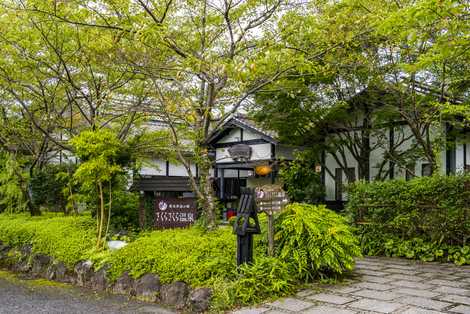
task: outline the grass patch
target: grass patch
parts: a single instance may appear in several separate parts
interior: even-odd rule
[[[25,279],[19,278],[16,274],[6,271],[0,270],[0,279],[2,279],[11,283],[24,285],[30,287],[30,288],[39,287],[54,287],[67,288],[71,288],[70,284],[56,282],[47,280],[45,279]]]

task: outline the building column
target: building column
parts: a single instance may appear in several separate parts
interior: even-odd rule
[[[221,168],[220,170],[219,168],[220,178],[220,184],[219,199],[221,199],[221,201],[224,197],[224,184],[225,186],[224,177],[224,170],[226,169]]]

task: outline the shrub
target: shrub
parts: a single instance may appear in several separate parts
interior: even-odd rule
[[[314,204],[323,200],[325,192],[323,184],[321,182],[321,178],[319,173],[315,172],[316,160],[309,151],[304,152],[297,153],[295,160],[286,165],[282,166],[280,172],[280,177],[284,185],[284,187],[291,201],[296,202],[302,202]]]
[[[113,228],[118,231],[125,230],[133,229],[139,227],[139,197],[138,193],[134,192],[125,191],[116,189],[113,195],[113,202],[111,216],[111,223]]]
[[[44,206],[53,211],[62,211],[67,212],[67,197],[70,193],[68,189],[70,185],[71,176],[75,169],[75,165],[71,164],[49,164],[42,168],[34,172],[34,173],[30,180],[32,192],[32,199],[35,206]],[[64,187],[66,192],[68,193],[64,193]]]
[[[93,220],[87,217],[81,216],[71,216],[69,217],[46,215],[39,217],[30,217],[25,214],[21,215],[12,215],[0,214],[0,240],[9,245],[19,247],[28,244],[32,244],[33,252],[46,254],[54,258],[63,262],[70,267],[74,265],[79,261],[86,258],[93,246],[95,236]]]
[[[252,265],[244,265],[238,270],[236,263],[236,237],[232,232],[231,228],[223,227],[211,232],[206,232],[202,228],[194,227],[188,229],[166,230],[145,233],[136,240],[120,250],[106,257],[104,262],[111,264],[110,273],[111,278],[115,279],[126,270],[131,276],[137,278],[146,273],[158,273],[163,284],[175,281],[183,281],[194,287],[204,286],[213,288],[214,292],[213,303],[213,308],[219,310],[238,305],[246,305],[266,299],[287,294],[295,289],[296,280],[290,272],[290,265],[279,258],[262,256],[264,250],[255,247],[255,261]],[[255,241],[255,246],[261,243],[262,236],[256,236]]]
[[[340,273],[352,267],[352,259],[358,249],[355,245],[355,241],[341,217],[321,206],[294,204],[278,217],[279,231],[277,235],[279,242],[279,255],[272,257],[266,257],[265,228],[262,235],[254,236],[254,264],[236,267],[236,237],[230,227],[222,227],[210,232],[195,226],[186,229],[162,230],[141,233],[136,239],[120,250],[113,252],[105,251],[93,252],[95,236],[94,222],[90,217],[54,215],[50,213],[38,218],[32,218],[25,215],[0,215],[0,240],[10,245],[19,247],[25,244],[33,244],[33,252],[41,252],[64,262],[71,267],[80,260],[91,259],[97,269],[106,264],[110,264],[109,273],[110,279],[114,280],[127,271],[133,278],[138,278],[147,273],[158,274],[163,284],[181,280],[194,287],[211,287],[214,292],[212,305],[214,311],[220,311],[231,307],[251,304],[270,298],[275,298],[293,292],[299,284],[299,280]],[[306,254],[306,259],[298,258]],[[265,224],[263,215],[260,220]]]
[[[214,292],[212,303],[213,310],[220,310],[230,308],[237,306],[258,303],[267,299],[271,299],[286,295],[294,291],[297,286],[297,282],[290,272],[290,265],[278,258],[272,257],[258,256],[252,265],[241,265],[239,272],[234,268],[229,276],[232,278],[216,278],[212,285]]]
[[[236,267],[235,260],[235,237],[229,228],[221,228],[212,232],[205,232],[201,229],[194,227],[187,229],[171,229],[144,233],[139,238],[111,256],[108,262],[113,266],[110,270],[111,277],[116,278],[125,271],[129,271],[130,275],[137,278],[146,273],[155,273],[159,275],[162,282],[167,283],[179,280],[195,286],[202,286],[210,283],[216,277],[227,277]]]
[[[344,218],[323,206],[294,203],[287,206],[285,211],[280,214],[276,221],[276,236],[278,255],[281,259],[289,262],[295,270],[296,277],[303,280],[310,280],[318,276],[341,274],[352,269],[354,265],[354,257],[359,256],[360,252],[357,239]]]
[[[15,213],[25,211],[28,209],[28,200],[25,193],[29,176],[28,172],[24,170],[24,160],[13,154],[0,152],[0,212]]]
[[[470,194],[464,189],[465,182],[470,182],[470,176],[460,175],[456,176],[439,176],[416,178],[410,181],[400,180],[367,183],[361,182],[353,184],[349,189],[349,201],[346,207],[346,214],[355,221],[359,222],[357,231],[360,235],[363,252],[370,255],[384,254],[391,256],[403,256],[425,261],[436,260],[453,261],[460,264],[470,263],[470,255],[466,258],[466,253],[460,254],[460,250],[464,251],[470,237],[470,211],[468,207]]]

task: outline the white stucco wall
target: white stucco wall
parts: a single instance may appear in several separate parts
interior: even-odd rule
[[[146,162],[142,167],[140,171],[141,176],[142,175],[157,175],[162,176],[166,175],[166,161],[164,160],[160,160],[156,159],[158,160],[154,160]]]
[[[247,129],[244,129],[243,138],[244,141],[248,140],[252,140],[259,139],[262,137],[260,135]]]
[[[388,130],[384,130],[384,135],[378,138],[372,135],[370,141],[371,147],[375,147],[375,144],[380,140],[380,145],[371,152],[370,163],[370,177],[372,181],[377,175],[379,171],[379,165],[383,158],[384,152],[388,149],[389,141],[389,135]],[[335,200],[335,179],[326,171],[325,176],[326,200],[330,201]],[[408,126],[404,125],[405,126],[397,126],[395,130],[395,143],[401,142],[401,139],[406,138],[412,134]],[[463,169],[463,145],[457,145],[456,158],[456,170]],[[441,174],[446,174],[446,153],[445,149],[442,149],[438,156]],[[356,178],[358,178],[358,164],[350,152],[346,148],[346,158],[348,162],[348,167],[354,167],[355,169]],[[334,175],[335,171],[339,166],[331,155],[327,153],[326,160],[326,166]],[[428,162],[424,159],[419,159],[415,161],[415,175],[422,176],[422,165]],[[399,145],[397,150],[404,151],[410,148],[414,141],[414,137],[411,137]],[[406,178],[406,170],[396,165],[394,175],[395,178]],[[383,171],[386,171],[390,168],[388,163],[384,166]],[[440,130],[437,129],[433,132],[434,136],[439,134]],[[346,183],[347,178],[343,172],[343,183]],[[470,152],[467,151],[468,163],[470,163]],[[343,193],[343,200],[346,200],[347,196],[346,193]]]
[[[166,176],[166,160],[160,159],[156,159],[151,161],[146,162],[140,171],[140,174],[143,175]],[[188,173],[183,165],[174,163],[169,163],[169,176],[188,176]],[[191,164],[191,169],[194,175],[196,175],[196,166]]]
[[[241,133],[239,128],[235,128],[230,131],[229,134],[228,134],[219,140],[218,143],[224,143],[237,142],[241,140]]]
[[[331,171],[332,175],[326,170],[325,177],[325,199],[329,201],[335,200],[335,178],[333,177],[335,173],[335,169],[340,167],[334,158],[331,154],[327,154],[325,160],[326,167]],[[355,173],[356,179],[358,176],[358,165],[355,159],[351,154],[349,150],[346,149],[345,153],[349,168],[355,168]],[[348,182],[346,174],[345,175],[343,171],[343,184],[347,184]],[[347,193],[343,192],[343,199],[347,199]]]

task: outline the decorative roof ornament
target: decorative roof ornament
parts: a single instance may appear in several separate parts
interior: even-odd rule
[[[228,151],[230,156],[234,161],[241,162],[245,162],[251,159],[252,149],[249,145],[245,144],[236,144],[232,146],[228,149]]]

